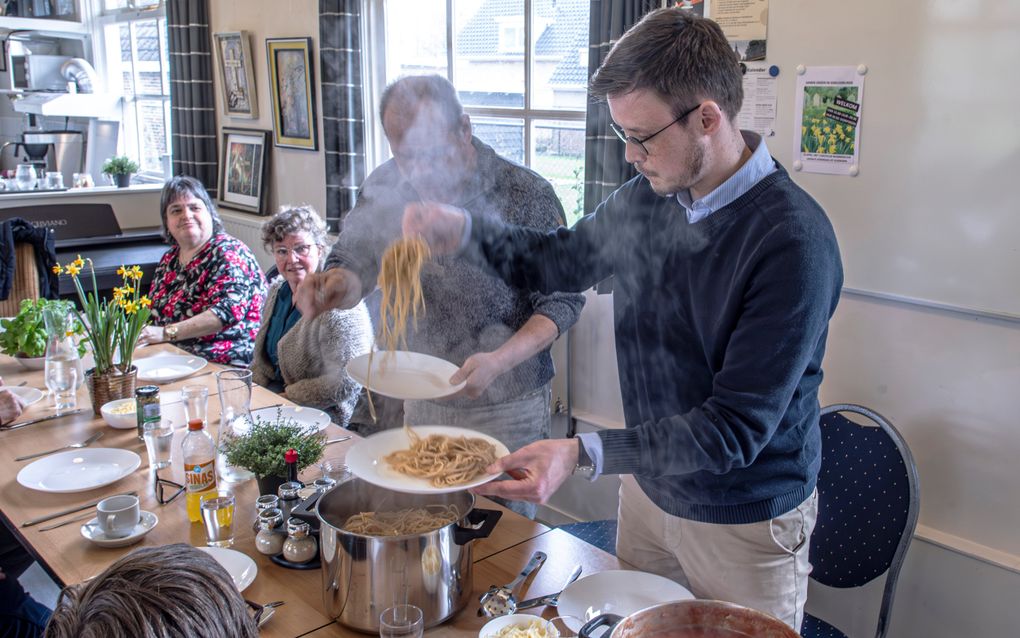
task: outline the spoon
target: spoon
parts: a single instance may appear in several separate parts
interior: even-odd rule
[[[15,461],[22,461],[42,456],[67,449],[82,448],[86,447],[103,436],[103,432],[97,432],[84,441],[37,453],[22,456],[15,458]]]
[[[536,551],[532,556],[528,563],[513,581],[502,587],[492,586],[480,599],[481,606],[478,611],[478,615],[490,617],[516,613],[517,602],[514,596],[514,590],[534,572],[538,570],[544,563],[547,557],[544,552]]]

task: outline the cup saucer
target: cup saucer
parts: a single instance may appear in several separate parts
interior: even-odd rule
[[[128,536],[117,538],[110,538],[106,536],[99,526],[97,518],[93,518],[80,527],[82,536],[100,546],[112,548],[127,546],[138,542],[158,524],[158,517],[153,513],[141,510],[139,522]]]

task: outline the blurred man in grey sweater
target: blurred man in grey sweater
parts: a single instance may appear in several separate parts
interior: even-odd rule
[[[493,149],[473,136],[469,117],[464,112],[451,83],[438,76],[410,76],[394,82],[384,91],[379,112],[394,157],[371,173],[362,186],[357,205],[345,219],[341,238],[332,250],[323,273],[308,276],[297,293],[297,303],[306,317],[335,307],[350,308],[375,288],[382,252],[401,235],[401,220],[406,203],[421,201],[446,203],[512,224],[547,230],[563,225],[563,209],[551,185],[535,172],[497,156]],[[425,311],[416,328],[408,325],[408,348],[453,362],[461,369],[449,380],[454,384],[466,382],[465,388],[454,397],[432,401],[405,401],[405,418],[409,424],[435,424],[463,426],[493,435],[513,450],[550,435],[550,381],[554,372],[549,346],[577,320],[584,303],[582,294],[538,294],[511,287],[482,266],[457,257],[435,257],[421,272]],[[533,517],[534,505],[514,502],[513,509]],[[396,427],[400,423],[384,423],[382,427]]]

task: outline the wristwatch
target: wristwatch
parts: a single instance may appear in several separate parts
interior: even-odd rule
[[[166,340],[171,343],[177,341],[178,327],[172,324],[164,327],[164,335]]]
[[[579,437],[575,437],[578,444],[578,455],[577,462],[572,472],[573,475],[579,475],[589,480],[594,476],[596,470],[594,462],[590,457],[582,441]]]

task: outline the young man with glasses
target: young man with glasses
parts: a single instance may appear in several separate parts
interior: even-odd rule
[[[505,226],[446,207],[420,203],[405,210],[404,234],[424,234],[436,250],[478,254],[512,284],[542,291],[583,290],[614,274],[614,315],[617,359],[627,427],[533,444],[495,462],[490,472],[514,471],[515,480],[495,481],[475,490],[480,493],[543,501],[575,470],[621,475],[617,555],[636,567],[668,576],[688,586],[697,597],[725,600],[763,610],[799,629],[807,590],[809,538],[817,515],[816,481],[821,457],[818,394],[827,329],[843,283],[836,237],[823,210],[771,157],[762,138],[735,125],[743,96],[739,64],[717,24],[676,8],[653,11],[619,40],[590,82],[593,95],[606,99],[627,159],[640,172],[570,230],[546,234]]]

